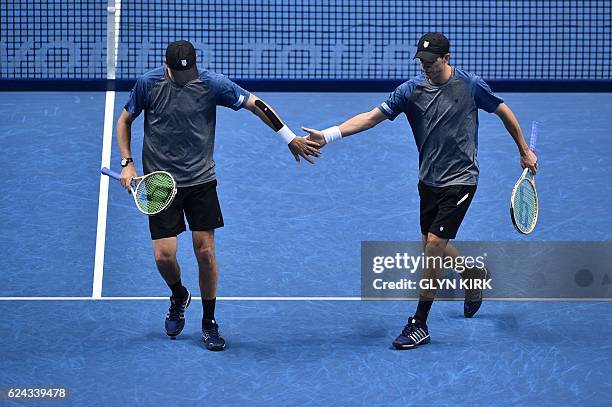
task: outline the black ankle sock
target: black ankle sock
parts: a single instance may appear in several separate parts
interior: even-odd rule
[[[203,318],[202,323],[203,327],[208,328],[212,325],[215,318],[214,314],[215,310],[216,298],[210,300],[202,299],[203,309]]]
[[[428,316],[430,310],[432,305],[433,301],[422,297],[420,297],[416,312],[415,313],[414,318],[423,323],[426,323]]]
[[[176,298],[184,298],[187,296],[187,292],[186,288],[182,285],[181,279],[178,280],[178,281],[173,284],[169,285],[169,286],[172,291],[172,296]]]

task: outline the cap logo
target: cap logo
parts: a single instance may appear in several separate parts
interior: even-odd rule
[[[425,48],[427,48],[429,45],[429,41],[424,41],[423,46]]]
[[[185,59],[183,59],[180,61],[182,66],[185,67],[187,66],[187,60]]]

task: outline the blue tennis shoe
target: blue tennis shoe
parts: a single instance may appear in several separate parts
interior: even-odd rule
[[[202,340],[208,350],[213,351],[221,351],[225,349],[226,343],[224,339],[220,335],[219,331],[219,327],[216,321],[212,320],[212,324],[208,326],[203,326],[202,331]]]
[[[174,339],[182,332],[185,324],[185,312],[191,301],[191,294],[187,289],[187,296],[183,298],[174,297],[170,297],[171,304],[169,308],[165,322],[165,329],[168,336]]]
[[[477,312],[480,308],[482,304],[483,296],[483,289],[473,289],[467,290],[466,288],[465,292],[464,309],[464,316],[467,318],[472,318]],[[477,271],[480,275],[476,277],[482,280],[490,279],[490,274],[487,268],[482,268]]]

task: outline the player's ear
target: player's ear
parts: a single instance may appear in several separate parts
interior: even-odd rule
[[[443,57],[443,60],[447,63],[451,62],[450,61],[450,57],[451,59],[450,53],[446,53]]]

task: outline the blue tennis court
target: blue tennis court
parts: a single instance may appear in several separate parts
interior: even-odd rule
[[[147,222],[121,185],[111,180],[106,188],[99,170],[106,163],[117,169],[119,153],[111,126],[117,121],[135,76],[161,60],[164,45],[175,35],[190,35],[191,25],[176,33],[165,32],[164,22],[149,28],[142,22],[167,9],[159,2],[123,1],[124,19],[117,24],[120,44],[144,44],[146,28],[161,32],[149,41],[147,58],[140,58],[131,46],[117,52],[116,78],[109,79],[106,58],[65,72],[52,63],[72,56],[48,51],[49,65],[38,65],[23,52],[20,66],[6,29],[0,38],[3,66],[0,70],[0,138],[5,176],[0,188],[0,261],[1,391],[13,388],[66,388],[68,395],[61,405],[322,405],[608,405],[612,394],[612,297],[609,267],[594,271],[591,288],[597,286],[598,298],[530,298],[520,295],[486,301],[474,319],[463,318],[462,301],[435,301],[428,321],[432,343],[410,351],[396,351],[389,346],[415,308],[416,301],[362,301],[361,241],[419,241],[418,153],[405,115],[326,148],[316,165],[298,164],[269,128],[247,111],[218,108],[215,149],[219,198],[226,225],[215,233],[219,277],[217,317],[228,345],[224,353],[207,352],[200,340],[201,303],[190,233],[180,234],[178,251],[183,283],[198,297],[187,310],[185,331],[173,342],[163,333],[169,290],[156,269]],[[593,65],[578,69],[522,71],[520,40],[507,69],[486,64],[488,47],[479,59],[464,59],[464,63],[491,79],[527,134],[531,121],[540,121],[538,189],[540,212],[536,231],[527,237],[517,234],[508,216],[509,194],[520,172],[516,147],[497,116],[480,111],[478,157],[481,172],[476,194],[457,237],[459,241],[606,242],[612,241],[612,168],[610,58],[610,4],[586,1],[584,14],[599,33],[607,68]],[[205,26],[208,55],[219,57],[214,68],[240,80],[274,108],[297,134],[300,126],[325,128],[380,105],[394,88],[393,81],[412,74],[415,37],[431,26],[413,27],[405,39],[414,48],[396,58],[409,64],[407,71],[360,70],[351,38],[372,39],[372,59],[389,57],[375,52],[380,31],[394,27],[388,10],[375,2],[357,2],[354,19],[367,20],[367,7],[382,24],[359,27],[357,34],[334,33],[326,19],[322,36],[307,52],[302,49],[283,54],[282,31],[257,32],[258,44],[279,45],[281,56],[261,52],[260,58],[305,58],[321,48],[322,71],[285,71],[272,64],[262,71],[238,59],[232,65],[228,48],[242,44],[234,32],[249,12],[264,15],[260,7],[235,1],[206,3],[210,10],[232,12],[237,22],[225,31],[214,31],[211,16]],[[88,13],[92,38],[70,37],[81,47],[105,46],[108,10],[83,2],[63,2],[68,14]],[[313,9],[297,7],[308,19],[348,12],[347,2],[333,2],[339,10],[316,3]],[[538,10],[544,38],[556,39],[549,16],[573,11],[564,1],[563,8]],[[336,69],[324,39],[347,42],[347,62]],[[495,279],[518,281],[530,278],[530,270],[496,269]],[[133,124],[132,151],[139,158],[143,140],[143,115]],[[457,53],[472,51],[465,38],[484,34],[456,28]],[[1,13],[3,25],[15,29],[17,13],[11,7]],[[493,18],[493,12],[481,2],[472,2],[479,19]],[[306,91],[312,78],[313,87],[348,86],[344,91]],[[376,90],[360,92],[346,83],[377,84]],[[7,406],[43,403],[5,398]],[[142,31],[123,41],[121,35],[135,25]],[[564,58],[574,57],[574,42],[567,41]],[[395,9],[421,2],[391,2]],[[535,2],[501,2],[520,4],[524,12]],[[43,9],[44,2],[35,1],[31,10]],[[450,11],[436,3],[437,14]],[[508,14],[509,21],[521,20],[518,14]],[[511,40],[526,33],[509,32]],[[398,27],[394,39],[403,38]]]

